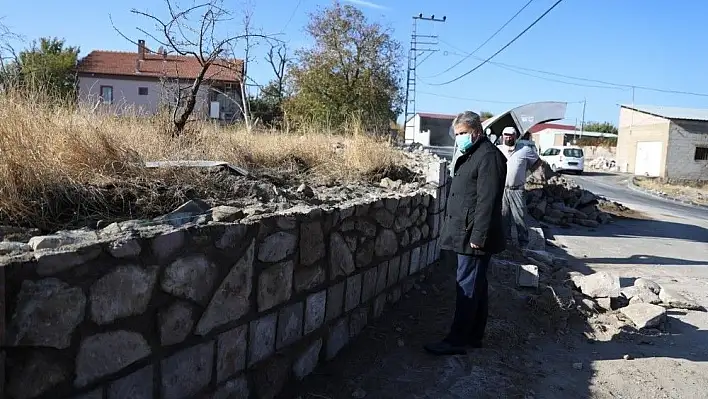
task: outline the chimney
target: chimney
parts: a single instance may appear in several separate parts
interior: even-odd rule
[[[138,59],[140,60],[144,60],[145,58],[146,49],[145,46],[145,40],[138,40]]]

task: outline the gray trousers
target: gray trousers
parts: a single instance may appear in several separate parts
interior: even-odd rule
[[[512,229],[512,225],[514,226],[517,234],[518,245],[523,248],[527,246],[529,241],[528,229],[525,220],[526,213],[527,213],[525,197],[525,190],[522,185],[520,188],[505,188],[503,196],[502,215],[504,226],[504,230],[506,239],[513,242]]]

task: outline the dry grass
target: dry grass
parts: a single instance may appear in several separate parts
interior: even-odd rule
[[[38,96],[0,94],[0,224],[16,224],[30,227],[51,228],[61,219],[65,223],[78,217],[90,217],[90,212],[100,212],[113,205],[149,195],[151,184],[167,185],[186,180],[195,184],[193,175],[186,177],[157,175],[140,167],[142,160],[214,160],[225,161],[247,168],[253,172],[275,169],[281,175],[305,180],[352,181],[377,179],[400,166],[402,155],[385,141],[362,134],[356,129],[345,135],[335,135],[316,129],[308,129],[293,133],[266,131],[249,132],[235,127],[226,128],[206,123],[193,123],[185,134],[174,140],[167,133],[169,124],[163,118],[119,117],[71,107],[50,106]],[[117,184],[129,192],[132,183],[141,188],[127,197],[124,192],[112,199],[106,198],[105,188]],[[135,211],[131,205],[123,204],[129,214]]]
[[[638,186],[663,193],[673,198],[680,198],[689,200],[699,204],[708,205],[708,181],[674,181],[657,178],[650,178],[638,177],[634,179]]]

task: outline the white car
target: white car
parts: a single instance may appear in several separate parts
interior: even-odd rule
[[[575,146],[555,146],[545,149],[540,156],[544,161],[548,163],[553,171],[558,172],[566,171],[578,174],[582,174],[584,167],[584,153],[581,147]]]

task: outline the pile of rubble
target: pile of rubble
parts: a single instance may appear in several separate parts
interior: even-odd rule
[[[616,163],[615,160],[609,159],[602,157],[598,157],[586,163],[586,165],[592,169],[599,170],[608,171],[619,172],[619,167]]]
[[[580,312],[589,315],[598,313],[611,312],[632,324],[636,329],[651,328],[660,328],[667,319],[667,309],[679,309],[701,311],[705,312],[707,310],[692,300],[677,292],[662,286],[651,280],[643,278],[636,279],[631,287],[621,288],[619,277],[607,272],[600,272],[585,276],[576,272],[570,272],[569,276],[574,290],[574,300]]]
[[[582,188],[574,182],[559,175],[555,175],[545,181],[530,177],[526,184],[527,198],[527,208],[530,214],[537,220],[556,225],[565,226],[571,223],[592,228],[609,222],[613,219],[610,214],[601,210],[603,203],[609,201]]]

